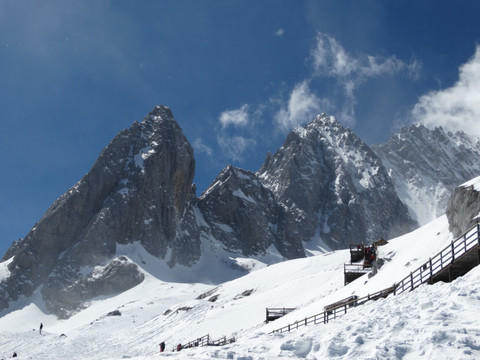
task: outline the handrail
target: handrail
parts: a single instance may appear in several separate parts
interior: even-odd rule
[[[368,301],[377,299],[388,296],[391,293],[398,295],[408,290],[412,290],[431,279],[458,259],[476,246],[480,246],[480,222],[477,223],[449,245],[428,261],[399,282],[388,288],[362,298],[358,299],[353,298],[345,302],[341,301],[326,306],[323,312],[297,321],[281,328],[272,331],[268,334],[279,333],[293,330],[309,324],[328,323],[330,316],[335,319],[338,314],[347,313],[347,308],[354,306],[362,305]]]
[[[189,348],[207,346],[220,346],[235,342],[235,337],[229,338],[225,336],[222,337],[216,340],[211,340],[210,335],[208,334],[203,336],[189,342],[183,345],[181,345],[181,349],[185,349]]]
[[[382,297],[386,297],[389,294],[393,292],[393,286],[388,288],[361,298],[356,299],[352,299],[342,303],[336,306],[327,305],[325,310],[322,312],[287,325],[281,328],[272,331],[268,334],[281,333],[297,329],[300,327],[309,325],[310,324],[324,323],[328,323],[331,317],[334,319],[341,314],[347,313],[347,309],[351,307],[355,307],[359,305],[362,305],[366,302],[372,300],[376,300]]]
[[[406,291],[410,291],[430,280],[436,275],[449,266],[456,260],[480,243],[480,223],[478,223],[472,227],[461,236],[455,240],[449,245],[443,249],[436,255],[428,261],[412,272],[395,285],[394,294],[397,295]]]

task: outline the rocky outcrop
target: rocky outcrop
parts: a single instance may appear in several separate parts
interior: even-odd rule
[[[476,179],[457,187],[454,191],[449,201],[446,213],[449,224],[449,229],[455,237],[459,237],[477,223],[480,219],[480,189],[472,183],[478,183],[480,179],[476,178]]]
[[[55,314],[60,318],[67,318],[72,314],[83,308],[88,301],[99,296],[105,296],[117,294],[127,290],[141,283],[144,279],[144,275],[140,270],[137,265],[124,256],[121,256],[112,260],[104,266],[96,266],[84,277],[78,277],[66,286],[63,275],[56,273],[48,279],[46,286],[42,288],[42,294],[48,310]]]

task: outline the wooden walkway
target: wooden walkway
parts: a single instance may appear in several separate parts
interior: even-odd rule
[[[480,264],[480,223],[477,224],[428,261],[399,282],[388,288],[362,298],[347,298],[326,306],[323,312],[297,321],[281,328],[271,331],[270,334],[290,331],[312,324],[326,323],[340,315],[347,313],[347,310],[364,304],[369,301],[387,297],[390,294],[398,295],[406,291],[411,291],[425,283],[432,284],[439,281],[450,282],[466,273],[475,267]]]

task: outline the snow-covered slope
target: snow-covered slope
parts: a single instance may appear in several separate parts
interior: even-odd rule
[[[472,359],[480,357],[480,328],[475,316],[480,310],[480,269],[476,268],[465,276],[450,284],[425,285],[412,292],[368,303],[327,324],[304,327],[292,333],[269,335],[272,330],[322,311],[324,306],[353,294],[363,296],[391,286],[448,244],[452,239],[445,216],[417,230],[393,240],[379,250],[380,254],[386,261],[374,278],[365,276],[343,287],[343,264],[349,261],[349,251],[342,250],[308,258],[292,260],[262,268],[238,279],[217,285],[197,284],[184,284],[162,281],[152,274],[152,269],[142,268],[146,281],[118,296],[94,299],[88,308],[67,320],[59,320],[46,313],[37,291],[31,299],[23,299],[14,304],[19,309],[0,317],[0,357],[9,357],[16,351],[20,359],[149,359],[166,357],[182,359],[277,359],[281,358],[334,359]],[[224,335],[236,337],[236,342],[225,346],[186,349],[180,352],[170,351],[179,343],[185,343],[207,334],[216,339]],[[278,320],[264,325],[265,307],[297,307],[297,310]],[[166,353],[160,354],[158,345],[163,340],[167,345]],[[41,337],[37,330],[41,321],[45,325]],[[122,316],[105,316],[115,310],[119,310]]]

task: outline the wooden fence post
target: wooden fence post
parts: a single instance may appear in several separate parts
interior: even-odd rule
[[[452,264],[455,260],[455,254],[454,247],[454,243],[452,240],[451,246],[452,256],[452,262],[451,260]]]
[[[413,276],[413,272],[412,271],[410,275],[411,281],[411,290],[415,289],[414,288]]]

